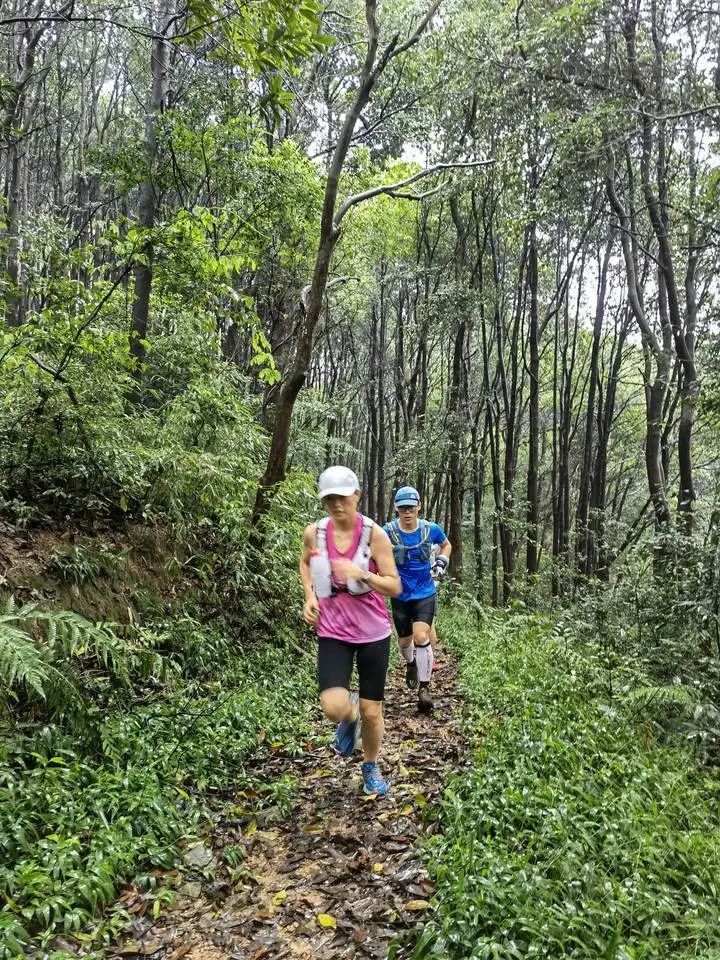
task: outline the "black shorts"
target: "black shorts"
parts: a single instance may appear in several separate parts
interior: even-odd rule
[[[410,637],[413,632],[413,624],[418,621],[432,625],[436,611],[436,593],[428,597],[403,601],[392,598],[391,602],[393,621],[398,637]]]
[[[390,636],[378,641],[365,643],[348,643],[334,638],[318,637],[317,673],[320,692],[333,687],[343,687],[349,690],[354,657],[357,657],[356,663],[359,682],[359,694],[361,698],[373,701],[383,701],[386,676],[388,668],[390,647]]]

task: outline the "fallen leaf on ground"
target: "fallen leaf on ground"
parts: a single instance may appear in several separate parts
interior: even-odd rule
[[[429,901],[420,899],[407,902],[404,907],[405,910],[414,912],[417,911],[422,911],[430,908],[431,905]]]
[[[337,926],[337,922],[334,916],[330,915],[331,914],[319,913],[316,918],[319,925],[326,928],[330,927],[334,928]]]
[[[154,940],[143,943],[136,943],[128,944],[119,951],[122,955],[135,955],[148,956],[157,952],[163,947],[163,943],[159,940]]]
[[[213,858],[213,853],[211,848],[202,843],[196,843],[185,852],[184,858],[187,863],[194,867],[201,869],[209,865]]]
[[[169,960],[179,960],[183,957],[190,951],[192,947],[192,943],[186,943],[180,945],[170,956]]]

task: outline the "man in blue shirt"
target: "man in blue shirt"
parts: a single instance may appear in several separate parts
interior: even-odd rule
[[[418,706],[422,712],[429,712],[434,708],[429,690],[433,661],[433,651],[430,641],[430,633],[436,610],[436,581],[440,581],[446,572],[452,547],[444,532],[440,526],[419,517],[421,505],[419,492],[409,485],[397,489],[394,501],[397,518],[384,527],[390,538],[403,589],[402,593],[391,601],[393,618],[401,653],[406,663],[406,684],[413,690],[419,683]],[[433,545],[439,545],[439,553],[432,561]]]

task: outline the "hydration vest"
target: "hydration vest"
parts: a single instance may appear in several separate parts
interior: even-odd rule
[[[432,543],[430,539],[430,523],[421,517],[418,521],[418,528],[420,532],[420,540],[418,544],[413,546],[407,546],[402,539],[398,521],[394,519],[391,523],[386,524],[384,528],[390,538],[395,562],[398,568],[403,566],[406,562],[410,551],[418,551],[418,559],[425,564],[430,562]]]
[[[333,582],[331,565],[327,545],[327,530],[330,518],[326,516],[316,523],[316,549],[310,558],[310,566],[315,593],[318,598],[327,598],[346,591],[352,595],[363,595],[372,591],[372,587],[360,580],[348,580],[344,588],[338,588]],[[369,570],[370,556],[370,543],[374,523],[372,519],[362,515],[363,525],[358,545],[352,560],[364,572]]]

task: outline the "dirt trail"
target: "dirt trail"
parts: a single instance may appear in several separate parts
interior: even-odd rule
[[[458,768],[461,739],[458,727],[454,663],[441,651],[441,668],[433,673],[434,715],[418,715],[415,694],[404,687],[404,669],[398,668],[390,675],[385,709],[387,731],[381,759],[383,772],[391,781],[391,792],[386,798],[365,798],[361,792],[360,761],[339,760],[326,745],[295,758],[264,756],[255,772],[268,781],[289,773],[299,778],[298,803],[288,819],[274,824],[260,814],[255,822],[219,822],[213,837],[213,851],[200,846],[198,856],[219,865],[223,846],[242,848],[242,869],[239,882],[216,869],[215,879],[198,886],[186,872],[173,908],[157,921],[138,915],[131,936],[109,957],[150,956],[160,960],[233,960],[385,958],[391,939],[424,921],[433,891],[414,848],[419,836],[434,826],[422,815],[441,795],[449,771]],[[326,723],[321,730],[329,744],[331,729]]]

